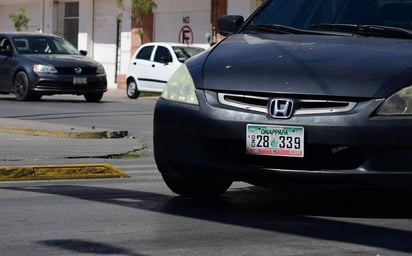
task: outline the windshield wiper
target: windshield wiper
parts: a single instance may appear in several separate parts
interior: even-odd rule
[[[412,39],[412,31],[406,29],[395,27],[376,25],[369,25],[347,24],[321,23],[312,25],[313,28],[325,29],[337,32],[346,32],[368,36],[374,36],[394,38],[401,38]]]
[[[276,24],[260,24],[258,25],[251,25],[246,28],[248,30],[256,30],[274,33],[285,34],[309,34],[314,35],[312,34],[319,35],[330,35],[331,33],[324,32],[318,31],[313,31],[300,29],[288,26]]]

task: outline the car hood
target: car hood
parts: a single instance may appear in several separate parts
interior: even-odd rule
[[[33,63],[44,64],[49,64],[58,67],[74,67],[78,66],[85,67],[95,67],[100,64],[90,58],[82,55],[56,54],[32,54],[28,55],[21,55],[20,57],[28,60]]]
[[[412,49],[410,40],[359,37],[311,35],[285,35],[267,34],[261,35],[237,34],[228,38],[215,47],[208,55],[204,65],[203,89],[245,92],[283,93],[302,95],[321,95],[351,97],[385,97],[404,86],[412,84]]]

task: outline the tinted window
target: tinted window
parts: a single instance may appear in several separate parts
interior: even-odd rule
[[[304,29],[312,29],[314,24],[325,23],[353,24],[362,25],[379,25],[394,26],[408,29],[412,29],[412,0],[273,0],[268,3],[252,21],[250,25],[275,24],[284,25]]]
[[[159,62],[163,63],[172,62],[172,57],[169,51],[166,47],[160,46],[158,46],[156,52],[154,60],[155,62]]]
[[[29,47],[28,39],[26,38],[17,38],[13,40],[17,50],[20,54],[29,53],[31,53],[31,51]]]
[[[73,45],[63,38],[42,36],[17,36],[12,39],[15,46],[19,54],[80,54],[77,50]]]
[[[179,61],[183,63],[185,61],[189,58],[205,50],[203,48],[195,47],[190,47],[174,46],[173,49]]]
[[[7,45],[10,45],[9,40],[5,38],[0,38],[0,48],[3,49],[7,47]]]
[[[154,46],[145,46],[147,47],[143,47],[139,52],[136,57],[136,59],[150,60],[150,59]]]

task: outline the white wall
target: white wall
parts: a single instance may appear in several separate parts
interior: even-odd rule
[[[116,17],[120,12],[116,5],[115,1],[111,0],[95,0],[94,25],[92,33],[93,43],[93,58],[104,65],[107,74],[108,84],[109,87],[115,87],[115,76],[116,48]]]
[[[42,29],[42,6],[40,0],[36,1],[29,1],[25,2],[17,1],[11,2],[7,1],[0,1],[0,31],[16,31],[13,22],[9,17],[10,13],[19,14],[22,7],[26,9],[26,15],[30,20],[28,23],[28,27],[27,31],[36,31]],[[21,29],[25,32],[25,27]]]
[[[231,15],[241,15],[246,19],[256,8],[256,0],[228,0],[228,14]]]
[[[53,0],[42,0],[44,3],[43,10],[42,12],[44,16],[43,18],[43,22],[42,31],[45,33],[53,33],[53,19],[54,9]]]
[[[130,22],[123,22],[122,25],[121,41],[120,56],[120,67],[119,74],[126,74],[131,56],[133,54],[131,51],[131,34],[130,29],[131,25]]]
[[[88,50],[88,55],[93,57],[93,37],[92,39],[93,33],[94,8],[94,4],[93,0],[83,0],[79,2],[79,24],[78,45],[78,49],[84,50]]]
[[[207,43],[205,37],[206,33],[211,33],[210,15],[211,9],[211,0],[156,0],[157,6],[154,10],[154,41],[158,41],[179,42],[179,33],[184,25],[188,25],[191,29],[193,33],[193,43]],[[190,21],[189,23],[183,23],[183,17],[189,17]]]

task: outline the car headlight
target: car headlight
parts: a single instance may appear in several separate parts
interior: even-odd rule
[[[412,115],[412,86],[404,88],[403,89],[397,92],[385,100],[384,102],[380,107],[377,112],[377,115],[382,115],[386,116],[391,115]]]
[[[104,65],[98,65],[96,71],[97,74],[105,74],[105,70],[103,66]]]
[[[165,87],[161,96],[162,98],[170,100],[196,105],[198,105],[198,101],[195,92],[195,86],[192,78],[185,64],[182,64],[177,70],[171,77],[167,83]]]
[[[49,65],[38,64],[34,64],[33,67],[33,71],[37,73],[57,73],[57,71],[53,66]]]

